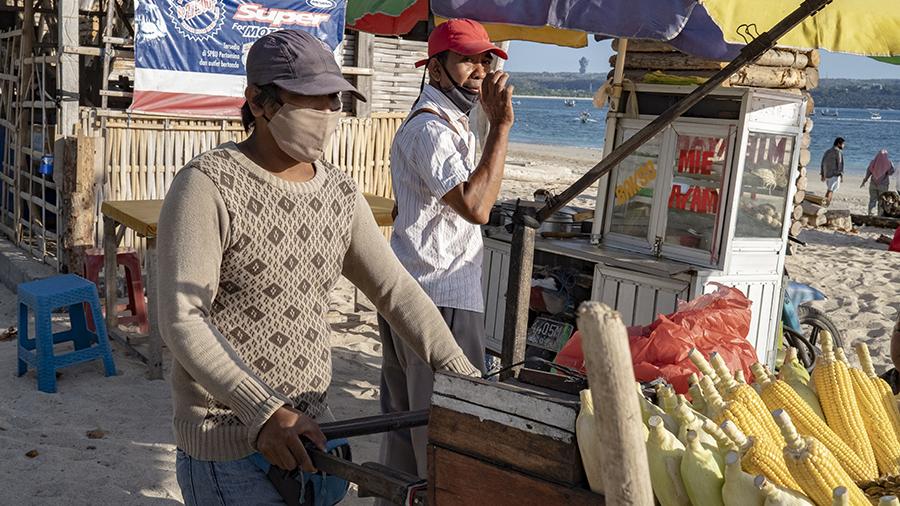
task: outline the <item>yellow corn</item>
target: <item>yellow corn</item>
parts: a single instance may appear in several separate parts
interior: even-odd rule
[[[704,376],[700,381],[701,387],[706,397],[710,418],[719,425],[726,420],[731,420],[744,433],[757,439],[772,442],[770,435],[763,425],[747,408],[744,404],[736,401],[725,402],[708,377]]]
[[[900,474],[900,446],[888,415],[881,401],[875,386],[862,370],[854,368],[849,368],[854,393],[862,415],[863,422],[873,450],[878,468],[881,475],[893,475]]]
[[[780,447],[783,442],[782,436],[769,411],[757,392],[753,387],[745,383],[739,383],[727,368],[724,362],[718,354],[713,354],[710,360],[720,379],[720,384],[724,399],[733,403],[741,403],[751,415],[755,418],[770,440]]]
[[[892,427],[898,440],[900,440],[900,411],[890,386],[875,373],[868,347],[863,343],[858,343],[856,349],[863,372],[867,375],[870,381],[874,386],[880,400],[889,418]]]
[[[780,409],[787,411],[800,434],[807,436],[815,436],[836,457],[841,465],[854,481],[859,481],[872,479],[871,470],[864,464],[862,460],[822,419],[818,417],[791,387],[781,380],[775,380],[769,371],[759,363],[750,367],[761,389],[761,396],[767,407],[772,411]]]
[[[724,433],[735,442],[742,456],[741,464],[747,473],[754,475],[762,475],[780,487],[800,491],[800,486],[790,473],[787,467],[783,456],[779,448],[769,442],[745,436],[735,424],[730,421],[724,421],[721,426]]]
[[[832,339],[829,331],[821,331],[820,338],[822,355],[817,358],[811,377],[812,382],[817,393],[829,427],[862,459],[867,471],[866,476],[877,476],[878,470],[874,454],[853,390],[852,381],[846,364],[836,358]]]
[[[760,492],[764,499],[763,506],[814,506],[805,495],[799,492],[778,487],[761,475],[757,475],[754,481],[755,485]]]
[[[786,411],[780,409],[775,411],[774,416],[782,431],[786,444],[783,453],[789,470],[802,488],[804,493],[818,505],[827,505],[832,503],[834,489],[842,486],[847,488],[850,506],[870,506],[867,498],[843,469],[837,460],[826,447],[813,437],[799,435]]]

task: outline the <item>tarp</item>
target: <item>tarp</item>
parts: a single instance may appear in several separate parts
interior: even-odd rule
[[[238,117],[246,83],[245,66],[247,51],[258,38],[268,33],[283,29],[308,30],[334,50],[341,42],[344,30],[345,0],[265,0],[265,4],[244,0],[139,0],[135,7],[135,89],[131,111],[162,114],[225,117]]]
[[[402,35],[410,32],[417,23],[428,19],[429,9],[428,0],[387,0],[370,5],[374,3],[361,0],[348,0],[347,16],[347,24],[349,28],[378,35]],[[374,9],[370,12],[363,12],[366,7]],[[404,9],[397,11],[397,8],[404,6]]]

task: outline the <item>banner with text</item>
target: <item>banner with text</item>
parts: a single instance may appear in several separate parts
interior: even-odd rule
[[[314,34],[334,51],[343,39],[346,0],[265,0],[265,5],[245,0],[138,0],[135,9],[135,76],[134,95],[131,111],[149,113],[211,117],[238,117],[244,94],[246,56],[251,45],[259,38],[271,32],[286,29],[306,30]]]

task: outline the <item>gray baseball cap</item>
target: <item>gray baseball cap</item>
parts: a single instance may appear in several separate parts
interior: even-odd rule
[[[308,32],[300,30],[281,30],[264,36],[257,40],[249,50],[246,63],[246,72],[248,84],[260,85],[273,84],[289,92],[310,96],[327,95],[346,91],[363,101],[367,100],[355,87],[344,78],[331,50],[324,43]]]

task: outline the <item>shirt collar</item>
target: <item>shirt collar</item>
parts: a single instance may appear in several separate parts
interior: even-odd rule
[[[417,103],[415,109],[419,109],[425,107],[438,109],[438,112],[446,116],[446,118],[452,122],[460,122],[464,119],[463,123],[467,123],[468,118],[450,99],[446,97],[442,91],[432,84],[427,84],[423,89],[421,97]]]

